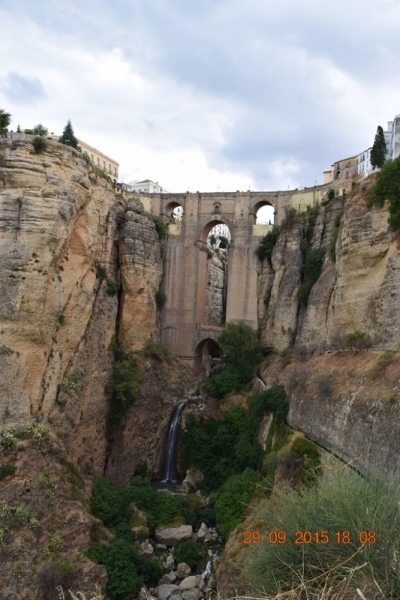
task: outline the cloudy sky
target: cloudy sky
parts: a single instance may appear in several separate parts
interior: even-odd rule
[[[0,0],[0,106],[13,114],[12,128],[42,124],[59,134],[70,118],[77,136],[120,162],[120,181],[152,179],[171,191],[276,190],[322,183],[322,173],[334,161],[360,152],[372,144],[376,129],[400,113],[400,0],[209,0],[95,0]]]

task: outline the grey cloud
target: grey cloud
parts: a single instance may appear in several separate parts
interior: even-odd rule
[[[46,98],[46,92],[40,80],[36,78],[29,78],[12,71],[9,71],[5,77],[0,80],[0,89],[5,96],[11,101],[17,104],[32,104],[37,102]]]

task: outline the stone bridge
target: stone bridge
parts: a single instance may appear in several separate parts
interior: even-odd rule
[[[206,340],[216,340],[223,329],[209,326],[204,321],[205,308],[207,261],[208,254],[206,242],[208,234],[215,225],[224,224],[229,227],[231,238],[229,253],[227,281],[226,322],[244,321],[256,330],[258,326],[257,299],[258,275],[257,271],[258,261],[255,251],[262,238],[273,226],[256,224],[257,211],[263,206],[270,205],[274,208],[275,222],[279,224],[285,216],[285,207],[292,207],[301,210],[320,201],[328,186],[316,186],[303,190],[295,190],[284,192],[190,193],[182,194],[152,194],[141,198],[145,206],[168,223],[163,286],[167,299],[162,316],[162,342],[184,361],[189,363],[197,373],[201,371],[201,355]],[[170,215],[178,205],[183,209],[182,222],[174,222]]]

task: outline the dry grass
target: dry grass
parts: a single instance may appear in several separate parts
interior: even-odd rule
[[[74,593],[70,590],[68,590],[70,596],[70,600],[103,600],[103,595],[99,593],[96,588],[95,595],[91,594],[90,598],[81,592],[78,591]],[[57,587],[58,596],[59,600],[68,600],[65,595],[62,586]],[[96,587],[97,589],[97,584]]]

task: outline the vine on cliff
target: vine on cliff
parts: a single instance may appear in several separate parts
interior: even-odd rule
[[[388,221],[392,229],[396,231],[400,229],[400,156],[394,160],[387,161],[383,166],[378,176],[378,178],[369,195],[367,201],[368,207],[376,206],[383,207],[386,200],[389,200],[389,211],[390,215]]]

